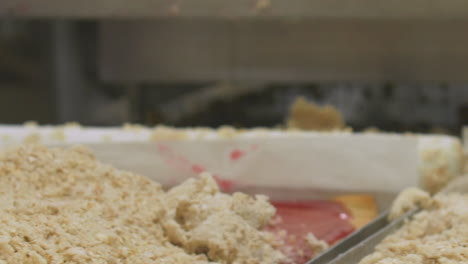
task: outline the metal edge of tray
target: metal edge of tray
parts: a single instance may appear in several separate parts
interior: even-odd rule
[[[396,0],[390,1],[356,0],[348,1],[310,0],[291,0],[287,1],[265,0],[180,0],[176,1],[160,0],[136,0],[132,1],[124,0],[90,0],[74,1],[52,0],[1,0],[0,5],[0,15],[6,15],[23,18],[91,18],[95,19],[108,18],[148,18],[169,17],[173,18],[188,17],[217,18],[248,17],[333,18],[457,18],[465,18],[468,13],[468,1],[448,0],[443,1],[431,0]]]
[[[358,263],[366,256],[372,253],[375,248],[375,246],[390,234],[394,232],[402,226],[405,222],[419,211],[418,208],[408,212],[396,220],[391,222],[387,221],[388,212],[381,215],[369,224],[334,246],[322,254],[308,262],[307,264],[345,264]]]
[[[306,264],[324,264],[328,263],[334,259],[340,252],[344,252],[352,248],[360,242],[362,241],[384,227],[389,223],[387,219],[388,215],[388,209],[371,222],[362,228],[354,232],[346,238],[339,242],[323,253],[319,255]]]

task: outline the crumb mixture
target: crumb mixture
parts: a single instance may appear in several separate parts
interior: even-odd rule
[[[127,172],[117,170],[110,166],[99,163],[87,149],[80,147],[68,149],[50,149],[40,146],[25,146],[0,155],[0,264],[12,263],[51,264],[65,263],[76,264],[87,263],[98,264],[149,264],[153,263],[178,264],[232,263],[239,264],[268,264],[281,262],[284,256],[272,247],[271,236],[261,230],[276,212],[264,196],[252,197],[238,193],[231,196],[220,193],[213,179],[206,175],[197,180],[190,180],[166,192],[156,183],[147,178]]]
[[[430,206],[426,209],[417,214],[400,229],[395,233],[389,236],[377,246],[376,251],[362,260],[359,264],[411,264],[415,263],[426,264],[455,264],[468,263],[468,194],[440,194],[431,200]]]

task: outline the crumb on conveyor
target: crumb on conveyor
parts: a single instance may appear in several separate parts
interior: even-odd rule
[[[415,263],[428,264],[443,264],[468,263],[468,194],[440,194],[432,199],[431,207],[418,213],[399,230],[389,236],[377,246],[376,251],[362,260],[359,264],[411,264]]]
[[[290,116],[287,122],[288,127],[297,129],[306,130],[328,131],[337,130],[341,130],[345,128],[345,124],[342,116],[340,112],[331,106],[325,106],[321,107],[313,103],[308,102],[305,98],[299,97],[293,104],[290,111]]]
[[[159,184],[147,178],[128,172],[117,170],[110,166],[98,163],[88,149],[78,147],[67,149],[50,149],[40,146],[25,146],[0,155],[0,264],[11,263],[53,264],[64,263],[127,264],[142,263],[189,264],[222,263],[250,264],[257,263],[262,264],[279,263],[284,257],[273,248],[268,234],[259,231],[270,219],[275,211],[263,196],[253,198],[243,194],[226,195],[220,193],[212,178],[206,175],[198,180],[190,180],[166,193]]]

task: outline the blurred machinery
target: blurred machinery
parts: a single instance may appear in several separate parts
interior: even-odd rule
[[[347,122],[359,128],[372,124],[388,129],[409,129],[438,126],[455,129],[466,120],[468,97],[468,37],[465,33],[468,23],[468,2],[457,0],[436,1],[410,0],[380,1],[362,0],[343,1],[319,0],[113,0],[60,1],[56,0],[2,0],[0,4],[1,22],[6,33],[9,25],[29,25],[34,29],[40,24],[40,32],[28,32],[29,39],[22,42],[37,44],[24,50],[41,50],[37,67],[43,71],[43,85],[50,94],[53,116],[49,122],[77,121],[94,124],[111,124],[131,120],[137,122],[188,125],[198,124],[215,125],[230,123],[244,126],[277,124],[282,122],[288,106],[296,95],[304,95],[317,102],[333,104],[343,112]],[[20,67],[9,57],[0,63],[1,70],[6,65],[30,79],[27,63]]]

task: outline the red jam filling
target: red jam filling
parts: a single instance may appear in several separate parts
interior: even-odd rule
[[[305,239],[308,233],[314,234],[318,239],[326,241],[330,245],[345,237],[355,230],[350,221],[351,216],[344,206],[337,202],[324,200],[314,200],[312,201],[271,201],[277,210],[277,221],[273,221],[272,225],[267,229],[276,235],[281,242],[279,248],[285,255],[291,259],[291,263],[303,264],[310,260],[314,254]]]

